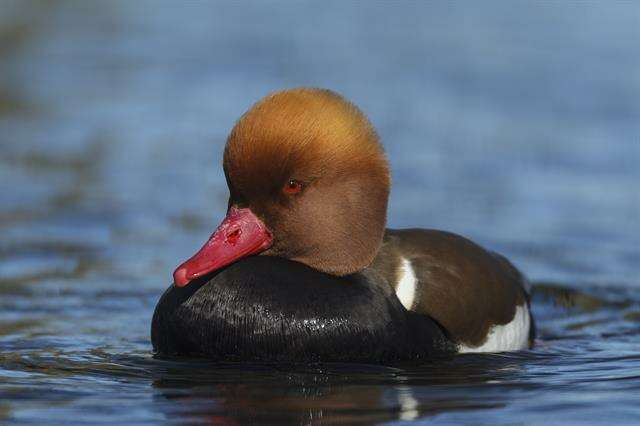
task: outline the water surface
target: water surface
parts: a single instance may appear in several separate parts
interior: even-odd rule
[[[638,423],[640,419],[640,139],[640,7],[631,3],[492,3],[478,8],[472,3],[411,3],[402,8],[383,3],[269,3],[35,2],[0,2],[0,423],[87,422],[160,423],[375,423],[413,421],[447,424]],[[148,333],[152,311],[175,266],[198,248],[224,214],[227,192],[220,164],[225,137],[235,120],[251,103],[270,91],[301,85],[328,87],[344,94],[368,112],[387,148],[394,179],[388,222],[391,227],[434,227],[458,232],[508,256],[535,282],[533,306],[540,337],[535,349],[512,354],[468,355],[422,365],[220,365],[201,360],[153,360]]]

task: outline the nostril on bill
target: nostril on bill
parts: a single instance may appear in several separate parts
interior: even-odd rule
[[[235,245],[237,242],[241,233],[241,229],[235,229],[227,235],[225,241],[231,245]]]

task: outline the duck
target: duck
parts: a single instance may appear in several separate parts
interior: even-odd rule
[[[226,141],[223,157],[223,168],[229,192],[227,215],[200,250],[174,270],[173,283],[162,295],[153,315],[151,337],[156,356],[201,356],[222,361],[247,361],[288,362],[323,361],[379,363],[383,362],[421,360],[464,353],[503,352],[532,348],[536,329],[531,311],[526,277],[505,257],[452,232],[430,229],[386,229],[387,209],[391,183],[390,167],[377,132],[365,114],[351,102],[331,90],[316,88],[294,88],[273,93],[256,102],[235,124]]]

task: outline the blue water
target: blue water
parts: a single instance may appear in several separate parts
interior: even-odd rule
[[[34,2],[0,1],[0,424],[113,422],[132,423],[372,423],[414,421],[441,424],[640,424],[640,5],[632,2],[571,3],[523,2],[482,3],[282,2],[223,3],[105,2]],[[225,212],[227,191],[220,164],[226,135],[239,115],[257,99],[274,90],[303,85],[331,88],[352,100],[368,114],[381,135],[394,171],[388,225],[442,228],[460,233],[508,256],[535,282],[533,307],[541,333],[535,349],[512,354],[464,356],[418,366],[317,365],[307,366],[215,365],[202,360],[153,360],[148,333],[153,306],[170,281],[173,268],[201,245]]]

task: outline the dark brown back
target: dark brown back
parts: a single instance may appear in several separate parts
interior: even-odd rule
[[[510,262],[500,255],[486,250],[464,237],[443,231],[422,229],[401,230],[387,230],[381,250],[371,267],[386,276],[390,282],[395,283],[399,272],[393,265],[400,265],[400,259],[405,258],[411,262],[418,281],[415,300],[412,310],[417,313],[429,315],[443,326],[455,341],[475,347],[483,343],[491,326],[509,323],[514,317],[516,306],[529,302],[524,288],[525,278]]]

